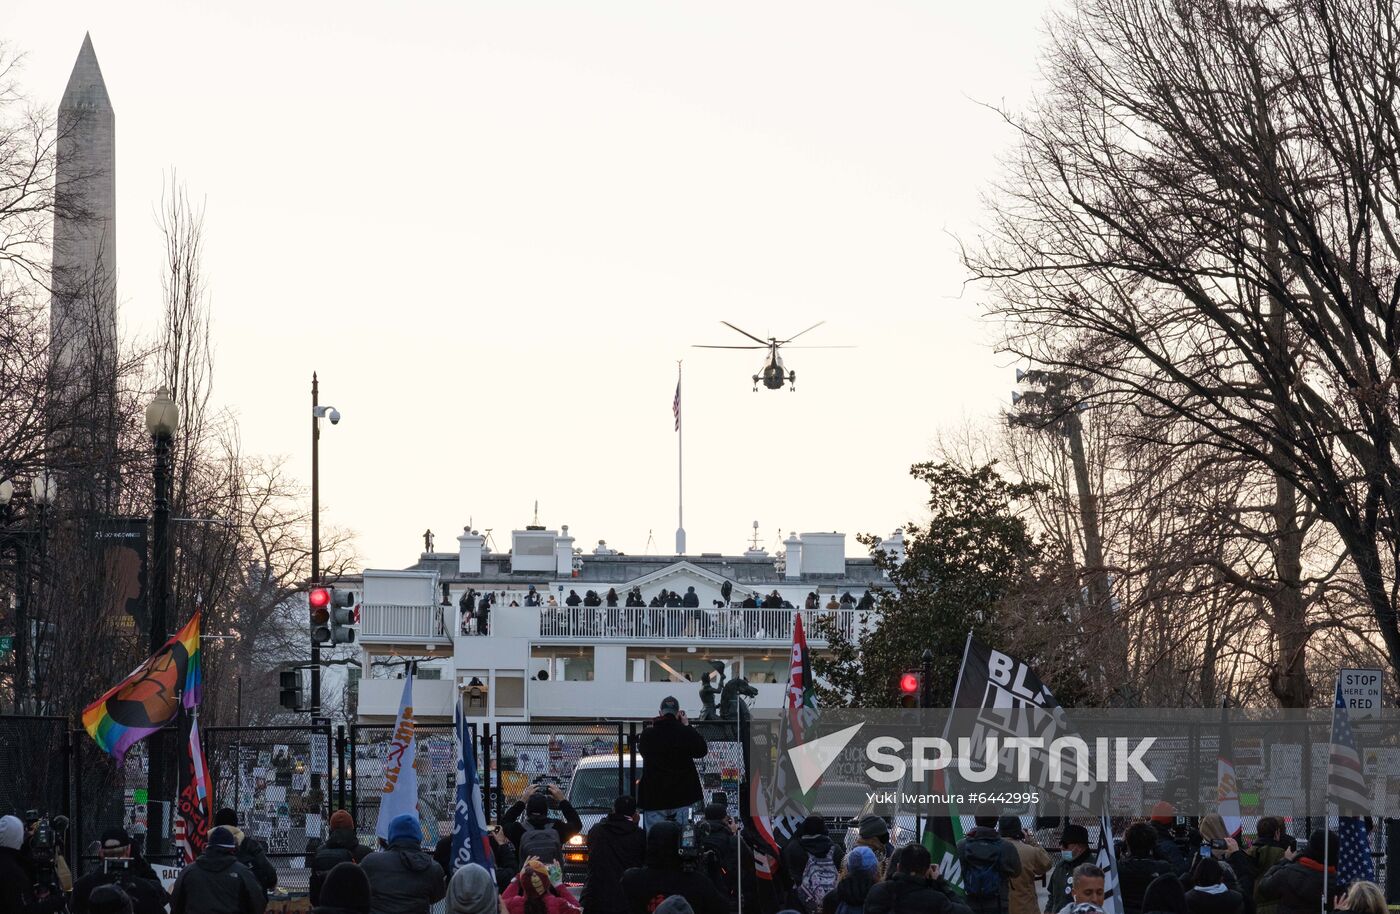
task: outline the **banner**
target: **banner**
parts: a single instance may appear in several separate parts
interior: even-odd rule
[[[174,720],[181,707],[192,708],[199,704],[202,682],[200,655],[200,633],[201,613],[196,611],[187,624],[127,677],[86,708],[82,715],[83,725],[98,745],[121,762],[130,746]]]
[[[191,723],[189,741],[183,758],[184,784],[178,799],[177,835],[179,847],[186,865],[191,864],[204,850],[212,817],[209,773],[199,734],[197,717]]]
[[[1217,762],[1217,809],[1225,825],[1227,834],[1238,836],[1242,826],[1241,812],[1234,758],[1233,742],[1224,703],[1221,712],[1221,729]]]
[[[1016,729],[1015,709],[1032,707],[1051,713],[1051,722],[1034,734],[1050,744],[1056,736],[1077,736],[1077,732],[1047,685],[1043,683],[1029,664],[985,645],[969,634],[961,669],[954,693],[954,708],[976,710],[977,723],[972,739],[979,746],[987,736],[1032,736]],[[1076,779],[1052,781],[1047,775],[1048,765],[1036,764],[1030,770],[1038,774],[1035,784],[1048,794],[1072,801],[1080,807],[1106,810],[1107,797],[1093,784],[1084,784]],[[1117,891],[1119,882],[1111,822],[1105,813],[1099,819],[1098,865],[1105,871],[1105,899],[1102,907],[1107,914],[1123,914],[1122,900]]]
[[[454,724],[457,747],[456,780],[456,798],[452,836],[452,864],[454,869],[470,863],[477,863],[491,872],[495,867],[492,843],[487,830],[487,820],[475,757],[474,729],[466,723],[460,695],[456,704]]]
[[[110,620],[114,626],[143,634],[149,630],[146,602],[147,554],[147,518],[128,518],[112,517],[99,520],[92,535],[101,573],[102,590],[99,596],[103,619]]]
[[[414,670],[411,663],[406,675],[394,732],[384,760],[384,780],[375,835],[387,841],[389,824],[400,815],[417,815],[418,781],[415,766],[416,747],[412,701]]]

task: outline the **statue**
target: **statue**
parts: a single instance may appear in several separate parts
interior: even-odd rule
[[[424,549],[425,553],[432,553],[434,542],[434,536],[431,530],[427,529],[423,535],[424,543]]]
[[[699,692],[703,708],[700,720],[705,721],[713,721],[721,719],[716,707],[716,696],[720,695],[725,684],[724,665],[722,661],[715,660],[710,662],[713,671],[708,673],[704,674],[701,688]]]
[[[758,696],[758,690],[743,677],[737,677],[728,681],[723,688],[720,701],[721,719],[727,721],[741,721],[747,719],[750,715],[748,702],[741,700],[745,698],[752,699]]]

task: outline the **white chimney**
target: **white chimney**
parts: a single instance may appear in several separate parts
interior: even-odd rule
[[[573,550],[574,538],[569,535],[568,525],[562,525],[560,534],[555,540],[555,573],[562,578],[571,578],[573,573]]]
[[[802,569],[805,574],[839,575],[845,573],[845,535],[837,532],[827,533],[802,533]]]
[[[457,538],[459,545],[459,574],[480,574],[482,570],[482,560],[484,541],[484,537],[476,533],[469,528],[464,527],[464,533]]]
[[[892,565],[897,566],[903,563],[906,552],[906,543],[903,528],[897,528],[891,536],[881,541],[876,548],[886,553],[888,558]],[[888,570],[884,576],[889,577]]]
[[[790,580],[799,580],[802,575],[802,542],[795,533],[790,533],[789,537],[784,541],[785,553],[785,577]]]

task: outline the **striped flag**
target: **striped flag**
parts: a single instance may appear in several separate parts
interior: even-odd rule
[[[1362,774],[1362,762],[1350,723],[1348,711],[1339,682],[1336,687],[1328,772],[1328,799],[1337,803],[1339,814],[1344,816],[1365,814],[1371,805]]]
[[[1242,828],[1241,811],[1235,767],[1233,763],[1233,745],[1226,708],[1222,703],[1221,714],[1221,728],[1217,766],[1217,811],[1224,821],[1227,834],[1237,835]]]
[[[212,817],[208,767],[202,747],[196,718],[191,723],[187,752],[182,761],[189,778],[178,797],[178,812],[175,825],[176,843],[185,865],[191,864],[203,853],[207,840],[209,827]]]
[[[675,422],[675,431],[679,432],[681,425],[681,383],[679,378],[673,402],[673,411]]]
[[[458,758],[456,768],[456,798],[452,836],[452,864],[454,869],[469,863],[477,863],[490,871],[494,871],[494,854],[489,837],[480,781],[478,777],[472,732],[465,720],[460,698],[455,709],[455,726]]]

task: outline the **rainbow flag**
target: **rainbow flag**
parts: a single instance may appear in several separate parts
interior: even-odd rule
[[[83,725],[98,745],[120,762],[130,747],[174,719],[181,707],[192,708],[199,704],[202,688],[202,673],[200,659],[200,631],[201,613],[197,611],[186,625],[127,677],[86,708],[82,715]]]

